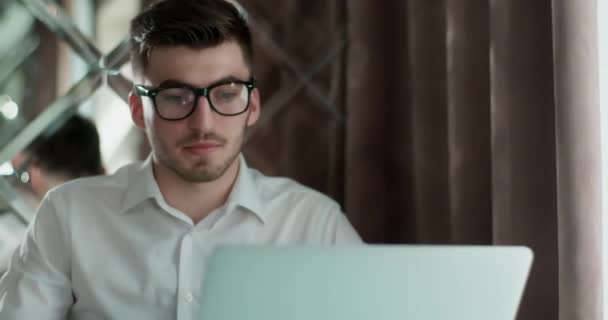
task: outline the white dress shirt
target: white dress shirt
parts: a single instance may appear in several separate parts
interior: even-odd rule
[[[248,167],[241,156],[239,174],[227,202],[196,225],[183,213],[169,205],[162,196],[154,177],[150,158],[143,163],[128,165],[110,176],[79,179],[52,190],[43,201],[33,223],[29,227],[24,241],[14,253],[8,271],[0,281],[0,319],[76,319],[193,320],[199,317],[204,273],[209,256],[217,245],[228,244],[316,245],[359,244],[361,240],[341,211],[337,203],[322,194],[288,179],[267,177]]]

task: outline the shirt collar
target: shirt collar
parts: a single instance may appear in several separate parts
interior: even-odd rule
[[[255,170],[249,169],[243,156],[239,156],[239,172],[230,194],[226,202],[226,207],[229,213],[236,207],[239,206],[249,211],[257,216],[261,222],[265,223],[267,219],[263,209],[261,196],[255,182]]]
[[[122,212],[126,212],[147,199],[156,197],[162,195],[154,177],[151,155],[145,161],[135,168],[134,172],[130,173],[128,177],[129,180],[123,203]]]
[[[238,175],[226,203],[227,212],[231,212],[237,207],[241,207],[249,211],[254,214],[264,223],[267,217],[264,213],[261,197],[255,183],[255,170],[249,169],[244,158],[241,154],[239,157],[239,170]],[[149,198],[162,197],[161,193],[154,176],[151,156],[149,156],[140,166],[136,168],[133,174],[129,175],[129,180],[123,203],[122,212],[126,212]]]

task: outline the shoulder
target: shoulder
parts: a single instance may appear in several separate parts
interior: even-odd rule
[[[256,170],[252,170],[252,176],[257,194],[263,204],[265,215],[274,222],[281,224],[298,225],[302,228],[311,227],[315,225],[323,225],[332,224],[336,221],[342,219],[343,214],[340,205],[334,200],[328,196],[318,191],[304,185],[292,179],[284,177],[272,177],[266,176]]]
[[[286,228],[291,236],[301,240],[305,243],[338,244],[358,244],[362,241],[342,211],[340,205],[328,196],[320,192],[288,178],[282,177],[268,177],[252,169],[252,175],[258,194],[264,203],[266,213],[274,225],[279,225]]]
[[[267,176],[254,169],[250,169],[251,175],[253,179],[259,195],[266,202],[274,203],[294,207],[304,205],[311,208],[330,208],[339,210],[339,206],[337,202],[328,196],[316,190],[302,184],[290,178],[284,177],[273,177]]]
[[[45,200],[52,203],[55,207],[66,210],[80,208],[84,206],[92,208],[98,203],[110,206],[113,204],[121,203],[129,184],[136,172],[139,165],[138,163],[133,163],[120,168],[114,173],[110,175],[85,177],[72,180],[62,184],[50,190],[45,197]]]

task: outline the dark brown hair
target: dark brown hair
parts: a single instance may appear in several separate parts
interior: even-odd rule
[[[75,115],[70,118],[59,128],[48,136],[42,135],[35,139],[30,146],[28,146],[27,151],[30,155],[30,161],[43,169],[53,173],[66,175],[72,178],[103,174],[105,171],[102,164],[99,135],[95,124],[90,120],[78,115]]]
[[[207,48],[219,45],[226,41],[236,41],[241,47],[245,61],[250,65],[253,53],[251,34],[244,12],[240,12],[233,4],[225,0],[162,0],[148,7],[132,20],[130,32],[131,46],[131,59],[135,73],[144,73],[149,62],[150,53],[157,47],[168,46],[186,46],[194,48]]]

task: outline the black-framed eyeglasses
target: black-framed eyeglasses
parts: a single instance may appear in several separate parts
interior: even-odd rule
[[[222,81],[211,85],[205,88],[198,88],[184,84],[175,84],[163,86],[156,88],[148,88],[142,85],[134,85],[134,93],[140,96],[146,96],[151,98],[156,112],[161,119],[174,121],[185,119],[193,113],[201,96],[205,97],[213,111],[224,116],[235,116],[243,113],[249,108],[251,93],[255,87],[255,79],[251,77],[250,81],[234,80]]]

